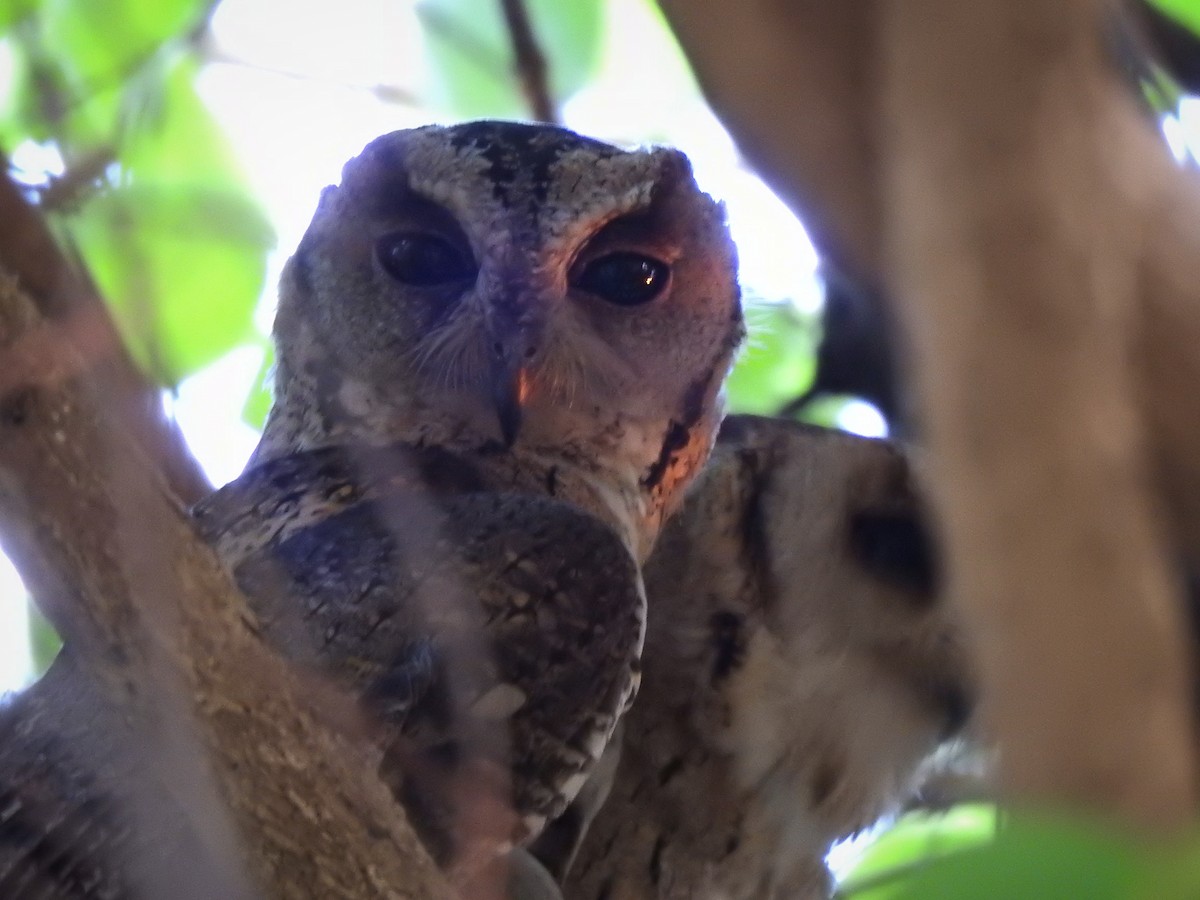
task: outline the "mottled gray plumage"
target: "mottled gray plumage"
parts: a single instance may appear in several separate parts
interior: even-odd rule
[[[970,679],[953,614],[935,596],[936,570],[905,458],[890,444],[776,420],[731,417],[681,513],[669,524],[644,572],[650,612],[641,692],[622,726],[621,759],[601,810],[574,809],[549,827],[537,848],[553,871],[565,867],[589,815],[596,815],[564,883],[564,895],[575,900],[810,900],[828,895],[828,876],[822,859],[831,842],[870,824],[907,797],[928,754],[961,723],[969,708]]]
[[[634,689],[645,619],[638,567],[611,529],[573,505],[542,496],[488,490],[470,465],[438,449],[398,445],[384,448],[344,447],[302,452],[266,462],[204,502],[196,513],[202,534],[216,546],[250,599],[268,642],[307,667],[332,677],[377,717],[387,752],[385,767],[423,837],[444,863],[456,857],[455,825],[470,810],[454,809],[449,791],[463,761],[489,764],[500,774],[512,767],[512,804],[522,820],[507,838],[520,841],[560,812],[596,761]]]

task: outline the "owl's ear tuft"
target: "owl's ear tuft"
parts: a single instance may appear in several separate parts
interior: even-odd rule
[[[286,263],[281,276],[281,289],[286,289],[289,285],[305,294],[311,294],[314,288],[311,277],[311,258],[313,240],[307,233],[302,239],[296,250]]]
[[[381,172],[394,171],[405,167],[406,159],[405,148],[413,133],[412,131],[397,131],[377,137],[366,145],[358,156],[352,158],[342,167],[342,182],[374,177]]]
[[[313,223],[320,221],[334,219],[337,214],[337,208],[340,197],[339,188],[333,184],[322,188],[312,220]],[[306,232],[306,236],[312,229],[311,223]]]
[[[663,148],[654,151],[659,164],[659,172],[653,188],[652,199],[656,201],[661,197],[672,194],[681,187],[692,190],[696,190],[691,162],[685,154],[675,149]]]

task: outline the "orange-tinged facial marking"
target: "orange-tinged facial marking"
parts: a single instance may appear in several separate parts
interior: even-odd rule
[[[517,371],[516,384],[517,388],[516,397],[519,406],[524,407],[532,395],[534,386],[533,378],[527,367],[522,367]]]

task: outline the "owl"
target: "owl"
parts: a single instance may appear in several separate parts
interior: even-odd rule
[[[592,772],[637,687],[646,616],[640,566],[710,452],[722,414],[721,387],[743,333],[735,257],[721,206],[697,187],[685,155],[670,149],[623,150],[552,126],[480,122],[395,132],[372,141],[322,196],[311,225],[283,272],[275,331],[274,403],[247,472],[196,507],[194,521],[242,586],[264,639],[306,673],[330,680],[360,700],[369,735],[382,752],[382,773],[433,855],[463,883],[560,814]],[[44,825],[21,818],[30,809],[105,811],[107,825],[92,829],[87,877],[118,884],[95,850],[129,834],[90,776],[92,761],[68,755],[71,783],[46,777],[44,794],[0,828],[0,880],[28,876],[40,864],[23,842]],[[59,756],[43,752],[46,743],[87,745],[86,727],[54,725],[53,707],[75,696],[69,649],[60,664],[0,721],[31,740],[11,745],[5,764],[38,772]]]
[[[832,841],[868,826],[910,796],[931,753],[962,726],[971,706],[973,680],[961,630],[937,589],[937,565],[907,460],[893,445],[782,421],[738,416],[726,420],[712,458],[678,516],[669,524],[644,572],[650,610],[642,691],[600,767],[596,783],[545,831],[533,849],[564,882],[564,895],[579,900],[814,900],[828,896],[829,879],[823,859]]]
[[[588,777],[636,689],[645,618],[640,565],[709,453],[722,412],[720,390],[743,332],[734,254],[720,206],[695,186],[686,157],[674,150],[625,151],[551,126],[480,122],[394,133],[373,141],[322,196],[314,220],[283,273],[276,327],[275,401],[248,473],[198,508],[197,521],[240,581],[274,644],[361,694],[388,727],[386,767],[417,828],[440,861],[473,859],[462,784],[509,784],[515,821],[504,837],[520,844],[561,811]]]

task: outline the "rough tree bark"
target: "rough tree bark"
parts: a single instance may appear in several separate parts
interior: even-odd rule
[[[931,481],[947,547],[950,590],[969,618],[980,662],[985,718],[1001,747],[1000,782],[1016,796],[1081,805],[1164,827],[1190,818],[1195,798],[1192,709],[1184,620],[1169,559],[1200,550],[1200,481],[1195,350],[1200,311],[1192,298],[1198,244],[1196,187],[1171,164],[1106,64],[1102,40],[1111,5],[1085,0],[1064,3],[861,0],[839,4],[758,2],[731,7],[708,0],[662,3],[711,97],[748,152],[810,218],[821,249],[894,297],[913,346],[910,361],[932,460]],[[831,129],[827,116],[848,120]]]
[[[0,250],[6,269],[18,279],[42,316],[70,330],[84,357],[119,388],[118,394],[127,405],[124,416],[134,438],[162,473],[180,501],[190,505],[211,490],[211,485],[189,452],[178,428],[164,416],[160,389],[141,375],[124,347],[98,293],[83,274],[73,269],[59,250],[40,213],[27,202],[7,174],[0,178]]]

